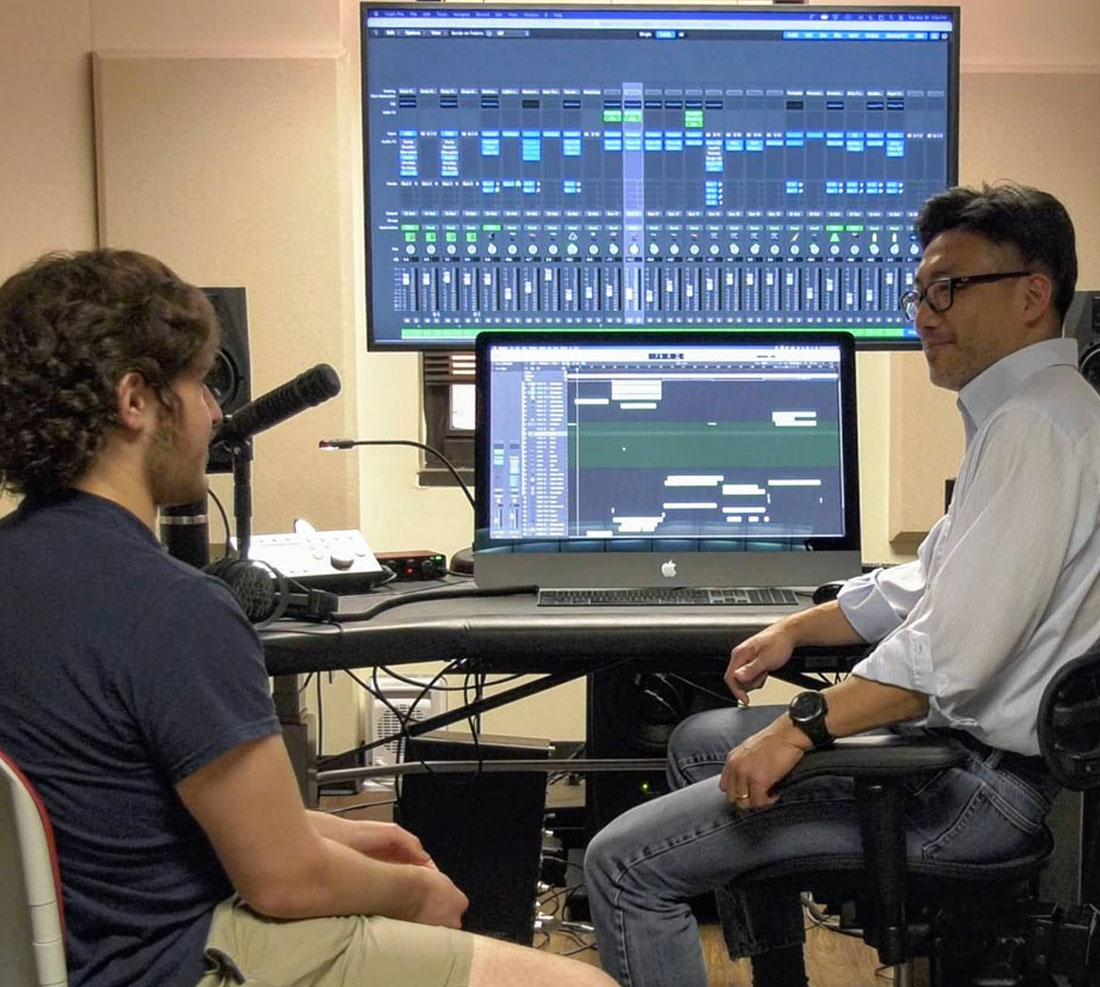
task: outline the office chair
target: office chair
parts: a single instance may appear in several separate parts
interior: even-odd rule
[[[52,828],[45,808],[32,784],[7,755],[0,749],[0,889],[0,984],[23,985],[38,987],[68,987],[60,881]]]
[[[784,783],[821,775],[848,775],[855,779],[863,845],[862,854],[812,856],[761,867],[737,882],[775,898],[808,892],[840,916],[840,925],[876,948],[881,964],[896,967],[896,984],[912,984],[909,960],[927,956],[930,987],[1068,985],[1100,984],[1100,913],[1090,905],[1055,905],[1036,901],[1037,878],[1053,849],[1052,833],[1045,825],[1018,857],[1000,862],[975,864],[914,862],[906,859],[903,823],[904,778],[961,764],[966,749],[951,737],[910,739],[890,736],[879,738],[849,738],[828,749],[807,754]],[[1045,690],[1040,707],[1038,733],[1041,753],[1054,777],[1065,787],[1079,792],[1100,787],[1100,646],[1063,667]]]

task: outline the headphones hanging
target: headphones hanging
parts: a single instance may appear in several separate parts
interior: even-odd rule
[[[249,621],[260,629],[283,617],[314,622],[329,621],[338,608],[339,600],[335,594],[321,590],[311,589],[288,577],[266,562],[226,557],[205,566],[203,571],[221,580],[230,588]]]

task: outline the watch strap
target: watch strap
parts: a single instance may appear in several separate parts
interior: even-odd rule
[[[811,716],[807,717],[796,718],[790,710],[788,714],[791,722],[803,732],[811,742],[814,749],[824,748],[832,744],[835,739],[829,731],[825,723],[825,717],[828,712],[828,707],[823,697],[818,696],[820,703],[818,710]]]

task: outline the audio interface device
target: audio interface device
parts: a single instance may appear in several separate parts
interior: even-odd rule
[[[419,550],[402,552],[378,553],[376,557],[378,562],[394,571],[396,581],[409,581],[432,580],[441,578],[448,572],[445,554]]]

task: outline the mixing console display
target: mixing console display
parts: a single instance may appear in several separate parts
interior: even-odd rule
[[[659,328],[849,329],[864,346],[916,342],[897,305],[920,257],[910,226],[923,200],[955,181],[957,24],[950,10],[717,10],[461,6],[450,3],[425,10],[363,4],[363,85],[370,345],[395,348],[468,348],[482,328],[648,329]]]

